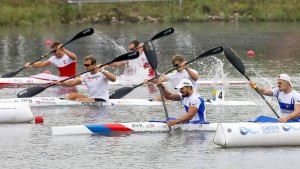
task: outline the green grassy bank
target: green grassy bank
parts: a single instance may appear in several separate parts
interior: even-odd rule
[[[179,0],[164,1],[158,2],[133,2],[111,3],[82,3],[80,10],[78,4],[68,4],[66,0],[0,0],[0,26],[7,26],[29,25],[38,24],[43,24],[47,25],[52,24],[91,23],[108,23],[115,22],[117,23],[136,22],[198,22],[215,20],[226,21],[233,20],[242,22],[247,21],[283,21],[296,22],[300,21],[300,5],[299,0],[182,0],[182,6],[179,5]]]

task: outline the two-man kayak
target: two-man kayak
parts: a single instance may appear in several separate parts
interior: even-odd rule
[[[54,82],[52,81],[62,80],[69,77],[60,77],[52,74],[46,73],[42,73],[28,77],[18,77],[4,78],[0,78],[0,86],[10,86],[29,85],[48,85],[52,83]],[[220,81],[202,80],[198,80],[197,83],[199,85],[237,85],[248,84],[248,82],[246,81],[230,81],[226,82]],[[132,79],[128,78],[125,81],[123,77],[122,80],[118,80],[115,82],[110,82],[110,85],[135,85],[137,84],[133,84]]]
[[[30,106],[69,106],[73,105],[92,106],[97,106],[122,105],[143,106],[153,106],[157,105],[158,106],[162,105],[162,102],[156,101],[152,99],[111,99],[107,102],[83,102],[79,101],[67,100],[63,98],[51,97],[33,97],[31,98],[16,98],[4,99],[0,99],[0,103],[29,103]],[[219,101],[214,101],[208,100],[204,103],[207,105],[211,105],[215,106],[220,105],[236,106],[245,105],[256,105],[256,103],[251,101],[225,101],[221,100]],[[174,103],[175,105],[175,102],[169,102],[170,104]]]
[[[52,127],[52,134],[55,135],[81,135],[86,134],[90,135],[95,134],[118,133],[139,132],[168,132],[169,128],[166,123],[160,122],[134,122],[132,123],[121,123],[99,124],[84,125],[66,126],[60,126]],[[198,124],[194,124],[188,123],[190,124],[180,124],[176,125],[171,129],[179,129],[187,131],[215,131],[217,126],[217,123]]]

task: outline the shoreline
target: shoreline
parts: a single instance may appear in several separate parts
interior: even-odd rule
[[[18,0],[2,2],[0,9],[3,13],[0,16],[0,26],[48,25],[55,24],[105,24],[144,23],[164,23],[205,22],[217,21],[228,22],[300,22],[300,15],[299,4],[295,1],[286,1],[274,0],[270,3],[263,1],[246,1],[238,2],[235,0],[220,1],[194,0],[184,0],[181,7],[178,1],[167,1],[153,2],[149,1],[143,2],[97,3],[83,3],[79,6],[78,4],[70,4],[65,0],[32,0],[28,1]]]

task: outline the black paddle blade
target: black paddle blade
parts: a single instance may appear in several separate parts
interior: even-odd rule
[[[110,63],[122,61],[135,59],[139,57],[139,53],[137,51],[133,51],[133,52],[126,53],[119,56],[113,59]]]
[[[160,32],[154,36],[152,37],[150,41],[152,41],[161,37],[172,34],[173,32],[174,34],[174,28],[170,28],[166,29]]]
[[[13,71],[15,72],[10,72],[6,73],[1,76],[3,78],[8,78],[13,77],[19,72],[17,71]]]
[[[87,29],[86,29],[80,32],[76,35],[75,35],[71,41],[82,37],[92,35],[94,33],[94,29],[93,28],[89,28]]]
[[[82,31],[77,34],[70,40],[64,44],[62,45],[64,46],[77,39],[87,36],[92,35],[94,33],[94,29],[93,28],[90,28],[86,29]],[[2,75],[1,77],[4,78],[8,78],[13,77],[18,73],[24,69],[26,68],[24,67],[18,70],[19,71],[9,72],[7,73]],[[56,51],[56,50],[57,49],[53,50],[52,51],[45,54],[39,58],[34,61],[30,63],[30,65],[42,59],[47,56]]]
[[[156,70],[158,63],[157,59],[157,55],[154,47],[151,41],[148,41],[144,43],[143,48],[145,54],[147,59],[149,62],[151,66],[154,70]]]
[[[118,99],[122,98],[132,91],[134,88],[132,87],[125,87],[118,89],[110,93],[109,98],[110,99]]]
[[[227,47],[224,47],[224,53],[226,57],[231,63],[239,72],[245,76],[246,76],[245,72],[245,68],[243,63],[242,62],[231,48]]]
[[[17,94],[17,97],[20,98],[25,98],[34,96],[40,93],[46,89],[48,87],[39,86],[35,86],[33,87],[28,88],[24,90],[23,90]]]
[[[203,57],[210,56],[222,53],[223,51],[223,47],[218,47],[211,49],[203,53],[199,56],[200,58]]]

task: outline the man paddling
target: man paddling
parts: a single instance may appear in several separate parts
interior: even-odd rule
[[[172,85],[173,88],[176,88],[176,85],[179,84],[180,81],[185,78],[185,79],[189,79],[192,83],[194,88],[193,87],[193,91],[197,92],[197,81],[199,77],[198,73],[196,70],[189,68],[186,64],[186,62],[182,55],[176,54],[178,55],[174,55],[172,59],[172,63],[173,67],[177,67],[180,66],[176,71],[163,76],[158,79],[162,82],[170,81]],[[157,100],[161,101],[161,97],[157,95],[156,100]],[[148,80],[144,80],[144,83],[147,84],[148,82]],[[155,83],[156,80],[151,81]]]
[[[182,101],[183,104],[187,113],[181,117],[175,120],[168,120],[167,122],[168,126],[172,126],[176,124],[187,122],[196,123],[206,123],[206,109],[204,99],[201,98],[198,94],[193,91],[193,86],[192,82],[188,79],[182,79],[176,87],[177,90],[178,88],[180,93],[172,93],[165,88],[165,87],[160,80],[157,80],[157,84],[161,86],[162,92],[164,97],[169,100],[178,101]]]
[[[133,51],[138,49],[138,45],[140,44],[139,41],[135,40],[131,41],[133,42],[130,42],[128,47],[129,51]],[[122,61],[118,62],[115,62],[105,67],[120,67],[126,65],[130,64],[129,63],[129,61]]]
[[[82,94],[76,93],[72,93],[65,99],[69,100],[73,100],[89,102],[102,101],[109,101],[108,84],[109,81],[115,82],[117,77],[113,74],[107,71],[103,68],[97,69],[100,65],[96,65],[96,60],[92,55],[85,57],[84,61],[84,65],[86,70],[93,70],[89,72],[81,75],[80,78],[72,79],[63,82],[57,81],[56,82],[57,85],[71,86],[80,85],[83,81],[88,88],[89,90],[89,97],[86,96]]]
[[[280,107],[282,117],[278,119],[276,119],[271,117],[263,116],[259,116],[256,120],[255,118],[254,122],[276,122],[278,121],[282,123],[289,122],[300,122],[300,94],[296,91],[293,88],[290,77],[286,74],[281,74],[278,76],[277,83],[277,87],[273,89],[268,89],[261,87],[256,86],[256,83],[252,81],[249,82],[250,86],[254,88],[256,87],[258,91],[264,95],[270,96],[277,97],[278,102]]]
[[[143,68],[148,70],[148,76],[153,77],[154,77],[154,71],[151,67],[144,53],[143,48],[143,43],[139,43],[137,40],[133,40],[135,41],[130,42],[129,47],[128,47],[130,51],[135,51],[135,50],[139,52],[139,56],[138,59],[134,60],[135,61],[130,61],[116,62],[109,65],[111,67],[118,67],[132,63],[131,64],[130,70],[131,69],[135,69],[127,71],[130,73],[134,73],[140,69],[140,67],[144,67]]]
[[[76,74],[76,58],[77,56],[72,52],[64,48],[60,42],[54,42],[51,47],[54,51],[56,48],[56,51],[54,52],[54,56],[50,57],[49,59],[44,61],[40,61],[30,64],[29,62],[24,65],[24,66],[28,68],[28,67],[43,68],[51,65],[51,64],[55,65],[58,69],[61,77],[65,76],[69,77],[72,76]]]

